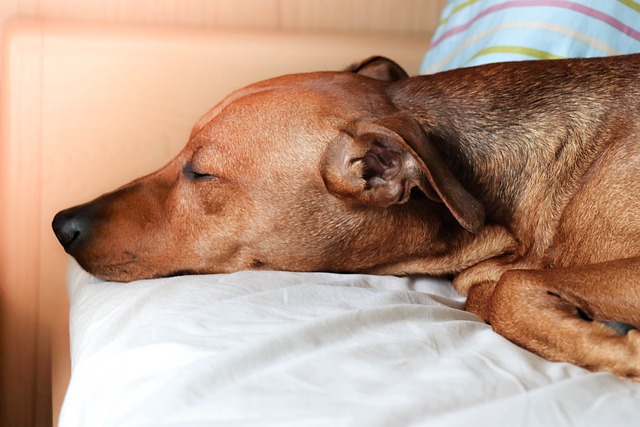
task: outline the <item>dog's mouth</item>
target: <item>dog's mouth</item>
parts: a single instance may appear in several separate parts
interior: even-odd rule
[[[161,278],[168,278],[181,276],[192,275],[201,274],[201,273],[195,270],[189,269],[181,269],[166,274],[162,274],[154,275],[153,277],[154,279]]]

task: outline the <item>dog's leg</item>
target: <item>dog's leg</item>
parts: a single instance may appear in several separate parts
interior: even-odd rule
[[[586,266],[541,270],[521,270],[507,271],[496,284],[485,283],[479,284],[480,288],[469,293],[468,309],[476,311],[491,323],[494,330],[514,342],[550,360],[570,362],[595,371],[608,371],[625,378],[640,381],[640,332],[632,328],[623,335],[604,324],[613,321],[640,327],[640,257]]]
[[[485,282],[479,283],[470,288],[467,295],[467,299],[465,305],[466,310],[481,317],[485,322],[490,323],[490,313],[489,308],[491,299],[495,289],[497,282],[487,281]]]
[[[504,257],[492,258],[479,263],[465,270],[455,277],[453,281],[454,288],[461,294],[467,296],[466,306],[466,310],[479,316],[485,321],[489,323],[489,307],[492,296],[497,283],[506,271],[527,269],[528,270],[536,267],[525,260],[521,260],[513,262],[508,255]]]

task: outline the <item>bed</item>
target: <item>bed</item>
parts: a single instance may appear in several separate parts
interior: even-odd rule
[[[124,284],[103,282],[89,275],[62,254],[47,227],[55,211],[89,199],[163,164],[181,148],[198,116],[233,89],[256,80],[289,72],[339,68],[373,53],[388,55],[414,73],[507,59],[523,59],[542,52],[556,57],[569,56],[578,45],[587,50],[578,56],[640,51],[635,33],[626,31],[627,40],[584,38],[581,31],[559,31],[563,23],[527,26],[571,39],[565,43],[537,44],[550,38],[529,36],[505,46],[488,37],[515,28],[497,28],[494,21],[480,19],[512,11],[537,3],[523,0],[514,2],[450,2],[425,58],[429,40],[415,36],[291,34],[118,27],[72,26],[49,22],[16,22],[9,31],[12,60],[6,69],[23,96],[37,97],[39,108],[16,105],[10,133],[4,125],[4,141],[13,141],[14,158],[36,160],[35,174],[17,161],[2,179],[19,181],[26,197],[15,195],[16,210],[0,224],[9,238],[31,239],[42,256],[39,269],[6,269],[18,280],[40,280],[35,295],[52,321],[54,380],[66,377],[56,360],[65,358],[64,274],[70,303],[71,378],[59,419],[59,426],[433,426],[636,425],[640,415],[640,386],[603,373],[591,373],[570,364],[548,362],[508,342],[463,308],[464,300],[441,278],[246,271],[227,275],[185,276]],[[603,2],[545,2],[557,8],[579,3],[595,12]],[[618,32],[634,26],[619,19]],[[24,310],[33,310],[33,303],[25,303]],[[628,22],[635,16],[625,10]]]
[[[72,262],[69,271],[69,289],[71,300],[72,377],[60,418],[60,426],[448,426],[489,425],[493,426],[636,425],[640,411],[640,387],[603,373],[590,373],[569,364],[550,363],[504,340],[476,317],[462,310],[463,301],[446,282],[424,277],[407,278],[319,273],[243,272],[227,275],[192,276],[142,281],[131,284],[106,283],[89,276]]]

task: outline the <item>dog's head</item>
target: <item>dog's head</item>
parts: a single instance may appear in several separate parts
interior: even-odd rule
[[[393,87],[408,78],[403,69],[389,59],[374,57],[344,71],[289,75],[254,84],[233,93],[196,122],[186,147],[165,167],[93,201],[58,213],[52,224],[59,242],[86,270],[102,278],[121,281],[178,274],[225,272],[259,268],[301,271],[367,271],[382,265],[391,265],[402,260],[444,250],[446,235],[463,230],[475,231],[483,221],[483,208],[455,179],[415,118],[397,108],[390,96]]]

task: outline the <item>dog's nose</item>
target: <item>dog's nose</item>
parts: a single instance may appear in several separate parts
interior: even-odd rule
[[[88,235],[90,224],[90,219],[81,205],[76,207],[64,210],[56,214],[52,222],[52,228],[58,240],[64,248],[66,252],[72,255],[79,250]]]

